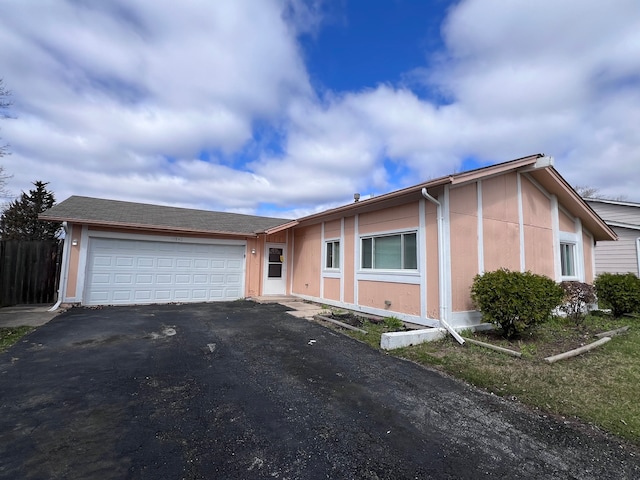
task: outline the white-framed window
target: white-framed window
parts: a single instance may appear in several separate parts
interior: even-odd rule
[[[404,233],[362,237],[361,240],[361,269],[366,270],[417,270],[418,266],[417,255],[417,236],[416,232],[408,232]]]
[[[562,277],[570,277],[572,278],[577,277],[576,262],[576,244],[568,242],[560,242],[561,273]]]
[[[336,240],[325,242],[325,269],[340,269],[340,241]]]

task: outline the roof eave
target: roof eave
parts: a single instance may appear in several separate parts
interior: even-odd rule
[[[606,241],[617,240],[618,236],[584,199],[578,195],[576,191],[570,186],[553,166],[531,171],[531,175],[558,198],[560,204],[576,217],[580,218],[584,227],[593,235],[595,240],[600,241]],[[544,176],[551,180],[552,184],[555,188],[548,188],[548,182],[544,181]]]
[[[144,230],[158,232],[177,232],[185,234],[198,234],[240,237],[250,237],[255,238],[258,234],[251,232],[233,232],[205,229],[193,229],[189,228],[165,226],[107,221],[98,221],[74,218],[57,217],[53,216],[39,215],[38,219],[42,221],[49,221],[66,222],[74,224],[80,224],[92,226],[102,227]]]

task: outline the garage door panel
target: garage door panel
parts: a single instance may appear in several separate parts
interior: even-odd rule
[[[241,245],[196,244],[115,239],[91,238],[89,246],[84,304],[118,304],[232,300],[244,297],[244,257],[245,247]]]
[[[170,258],[162,257],[157,259],[157,267],[160,268],[174,268],[174,259]]]
[[[114,283],[118,284],[119,285],[132,285],[133,283],[133,275],[129,274],[117,274],[115,275],[114,276]]]

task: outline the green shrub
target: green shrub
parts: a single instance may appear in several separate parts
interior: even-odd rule
[[[610,308],[614,317],[618,317],[628,313],[640,311],[640,280],[634,273],[620,274],[603,273],[598,276],[595,281],[596,292],[600,308]]]
[[[509,338],[519,335],[532,326],[542,323],[550,317],[552,310],[562,302],[563,292],[559,285],[547,277],[529,272],[512,272],[506,269],[501,269],[475,276],[471,291],[472,298],[477,308],[481,311],[483,320],[502,328],[504,335]]]
[[[559,286],[563,289],[564,295],[563,302],[560,308],[565,314],[577,324],[581,323],[585,316],[589,311],[590,306],[596,301],[595,290],[594,286],[577,281],[562,281]]]
[[[385,317],[384,319],[384,323],[387,328],[391,330],[399,330],[403,328],[404,327],[404,323],[399,319],[395,317]]]

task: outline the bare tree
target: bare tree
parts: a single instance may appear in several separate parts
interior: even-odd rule
[[[11,92],[5,87],[4,82],[2,78],[0,78],[0,118],[9,118],[7,111],[12,104],[9,98],[11,96]],[[0,157],[8,154],[8,145],[0,145]]]
[[[7,112],[8,108],[13,104],[9,99],[11,92],[5,88],[3,79],[0,77],[0,118],[8,118],[9,116]],[[0,198],[7,198],[11,196],[6,187],[7,180],[11,178],[11,175],[6,174],[3,166],[0,165]],[[8,145],[4,145],[0,143],[0,157],[2,157],[9,154],[8,149]]]
[[[625,201],[627,197],[623,195],[615,197],[606,195],[600,193],[600,189],[596,187],[577,185],[573,187],[576,192],[583,198],[588,198],[595,199],[604,200]]]

